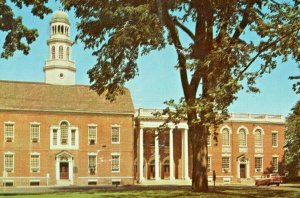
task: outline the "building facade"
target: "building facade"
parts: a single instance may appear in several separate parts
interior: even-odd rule
[[[168,181],[176,182],[185,181],[190,182],[192,170],[192,163],[191,142],[186,122],[182,122],[176,125],[169,123],[167,131],[160,132],[156,129],[165,121],[165,117],[158,118],[152,115],[157,110],[149,109],[139,109],[135,112],[129,90],[125,89],[124,95],[119,96],[112,102],[106,100],[104,95],[98,95],[87,86],[75,84],[76,68],[75,63],[71,60],[72,44],[70,37],[70,24],[67,14],[61,11],[56,11],[53,16],[50,23],[50,37],[47,43],[49,48],[49,56],[44,65],[45,83],[29,82],[0,81],[0,138],[3,142],[0,146],[0,182],[7,186],[52,185],[96,185],[145,183],[149,181],[157,182]],[[219,138],[218,145],[209,137],[208,173],[210,182],[212,178],[212,171],[216,170],[218,182],[236,182],[251,181],[266,171],[278,171],[283,152],[285,119],[281,116],[269,115],[232,114],[230,119],[218,128]]]
[[[265,172],[278,172],[283,158],[284,150],[283,151],[284,141],[285,118],[280,115],[241,114],[231,114],[230,120],[228,120],[217,129],[218,137],[218,143],[210,136],[208,138],[208,180],[212,183],[212,172],[215,171],[217,176],[217,182],[229,183],[234,182],[254,182],[255,178],[259,177]],[[157,131],[158,127],[164,123],[165,117],[158,118],[152,115],[158,110],[152,109],[137,109],[135,117],[136,124],[135,137],[135,142],[137,142],[135,156],[135,177],[140,182],[152,180],[158,182],[165,180],[175,181],[180,180],[190,181],[192,174],[192,151],[188,128],[186,122],[182,122],[176,125],[170,123],[167,131]]]
[[[0,138],[2,142],[0,149],[0,169],[2,173],[0,179],[5,185],[21,186],[36,185],[73,185],[106,184],[118,183],[123,184],[133,184],[134,180],[133,175],[133,124],[134,109],[130,93],[126,88],[124,95],[120,96],[113,102],[106,101],[105,95],[99,96],[87,86],[81,85],[75,85],[75,65],[71,60],[71,45],[68,16],[62,10],[54,13],[50,23],[51,35],[48,43],[50,55],[44,66],[45,78],[45,83],[0,81]]]

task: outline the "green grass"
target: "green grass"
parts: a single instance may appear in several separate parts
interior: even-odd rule
[[[41,197],[50,198],[81,198],[116,197],[173,197],[195,197],[212,198],[219,197],[223,198],[240,197],[261,197],[266,198],[273,197],[281,197],[296,198],[300,197],[300,187],[298,186],[282,187],[284,186],[276,187],[269,187],[239,186],[223,186],[217,187],[214,192],[212,187],[210,193],[196,193],[191,191],[189,187],[167,186],[152,186],[150,187],[134,186],[132,187],[104,188],[82,188],[52,189],[56,192],[42,193],[20,194],[14,194],[10,193],[6,194],[1,194],[0,198],[1,197],[8,197],[31,198],[37,198]],[[22,191],[17,193],[23,193]]]

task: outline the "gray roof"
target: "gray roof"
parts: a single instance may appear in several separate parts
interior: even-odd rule
[[[134,107],[129,90],[125,88],[125,94],[118,96],[115,101],[111,102],[105,99],[105,93],[100,96],[87,85],[71,85],[67,86],[61,85],[53,85],[44,83],[28,82],[4,81],[0,81],[0,110],[12,110],[35,111],[69,112],[88,113],[105,113],[128,114],[134,114]]]

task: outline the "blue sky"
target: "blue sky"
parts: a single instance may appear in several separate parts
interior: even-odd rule
[[[174,67],[177,59],[176,53],[171,46],[159,52],[153,52],[146,56],[139,58],[138,62],[139,66],[139,76],[126,84],[131,91],[135,108],[165,108],[163,102],[170,99],[179,99],[182,95],[179,73]],[[293,82],[287,79],[292,75],[300,75],[295,62],[291,61],[286,63],[278,63],[278,68],[270,74],[266,74],[256,82],[262,93],[248,93],[244,90],[240,91],[238,95],[238,99],[229,107],[230,112],[237,113],[249,113],[280,114],[287,115],[296,102],[300,98],[292,90]],[[15,53],[15,55],[7,60],[0,58],[0,80],[24,81],[43,82],[44,78],[43,68],[45,61],[48,57],[48,47],[46,42],[50,35],[49,30],[49,23],[51,15],[46,16],[43,20],[32,16],[27,8],[21,10],[15,9],[16,14],[22,16],[25,24],[32,28],[37,28],[40,36],[31,46],[30,54],[26,56],[19,52]],[[78,43],[73,46],[72,57],[76,64],[77,69],[76,84],[89,84],[89,80],[86,71],[95,64],[95,57],[91,56],[91,51],[85,50],[82,43]],[[74,39],[76,33],[74,13],[70,11],[69,15],[71,22],[71,38]],[[49,5],[54,11],[58,9],[58,3],[54,2]],[[4,34],[0,32],[0,45],[2,46],[4,38]]]

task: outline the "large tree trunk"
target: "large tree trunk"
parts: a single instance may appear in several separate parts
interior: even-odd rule
[[[207,127],[202,124],[190,124],[193,126],[189,126],[191,142],[192,142],[192,153],[193,161],[192,182],[192,187],[193,191],[198,192],[208,192],[209,190],[208,186],[207,171],[207,162],[208,156],[207,141],[207,137],[208,131]]]

